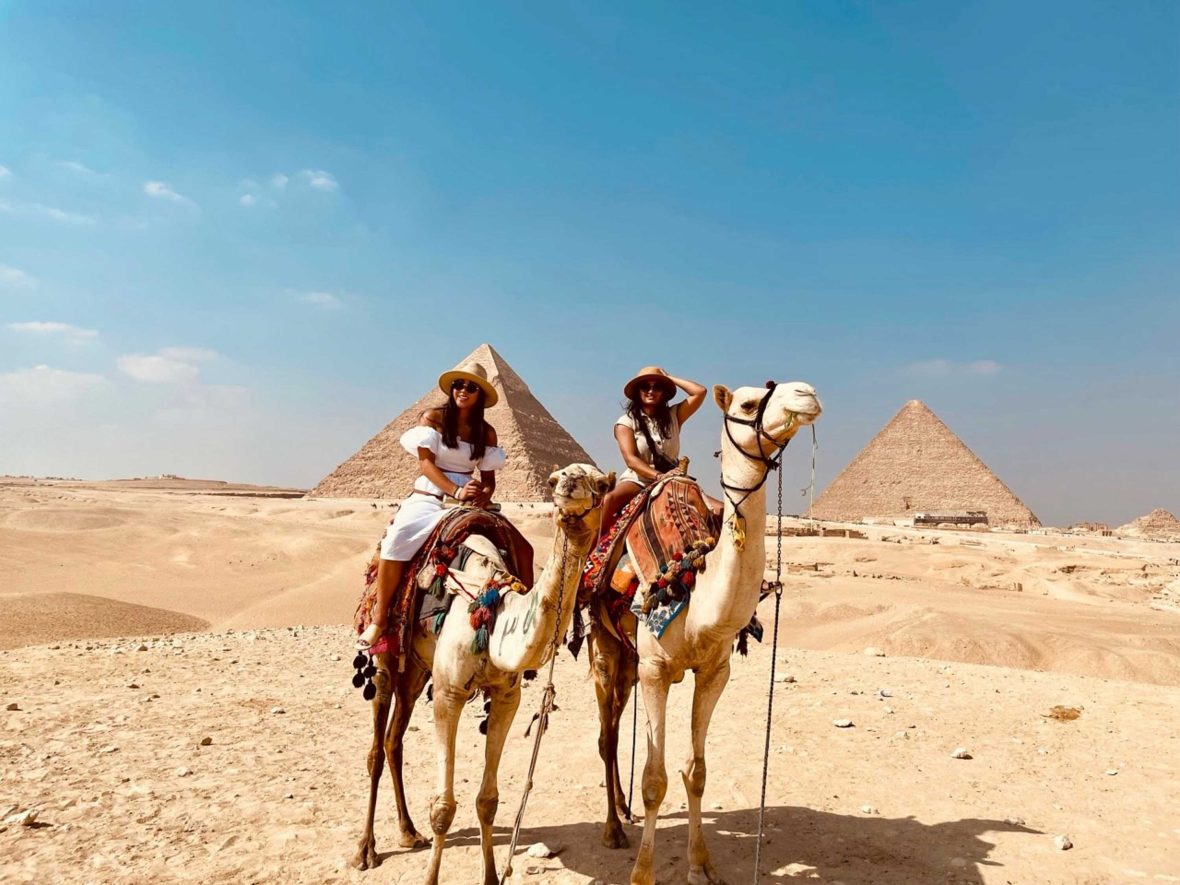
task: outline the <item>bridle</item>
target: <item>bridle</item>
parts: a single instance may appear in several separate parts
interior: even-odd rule
[[[734,508],[735,516],[738,521],[734,526],[735,534],[739,532],[744,538],[744,530],[738,528],[744,518],[739,508],[750,496],[762,488],[772,471],[779,467],[784,450],[790,441],[791,437],[781,443],[765,431],[763,422],[765,411],[778,383],[772,380],[766,382],[767,391],[759,403],[754,419],[744,419],[731,416],[726,412],[724,416],[724,426],[727,438],[737,451],[748,459],[761,464],[765,469],[761,479],[753,487],[740,487],[727,484],[722,476],[720,483],[725,497]],[[743,447],[734,437],[730,427],[731,423],[753,427],[757,435],[758,448],[756,453],[752,453]],[[769,441],[774,448],[774,453],[768,457],[760,446],[763,439]],[[797,413],[790,413],[792,423],[798,419]],[[735,500],[731,493],[741,493],[740,499]],[[719,457],[721,453],[717,451],[714,457]]]

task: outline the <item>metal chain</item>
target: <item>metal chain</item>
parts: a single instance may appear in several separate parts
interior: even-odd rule
[[[541,700],[537,733],[534,742],[526,782],[514,824],[505,869],[499,880],[500,885],[505,885],[512,874],[512,861],[516,849],[528,798],[533,785],[533,779],[542,737],[547,728],[548,716],[552,712],[555,689],[553,678],[554,669],[561,636],[561,623],[569,544],[568,536],[563,534],[563,543],[558,601],[556,609],[556,620],[547,681]]]
[[[771,734],[779,621],[782,591],[781,575],[782,565],[782,472],[780,468],[778,479],[777,533],[774,589],[775,601],[769,686],[766,731],[759,814],[753,881],[758,884],[761,865],[761,851],[763,843]]]

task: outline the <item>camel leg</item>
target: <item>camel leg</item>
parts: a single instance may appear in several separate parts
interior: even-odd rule
[[[647,716],[647,758],[643,774],[642,790],[645,812],[642,840],[631,875],[631,885],[654,885],[653,859],[657,820],[660,806],[666,794],[667,778],[665,759],[665,724],[669,679],[660,665],[648,665],[641,662],[639,669],[640,682]]]
[[[381,862],[375,847],[374,824],[379,786],[385,763],[385,751],[383,739],[391,705],[391,682],[393,678],[384,655],[375,660],[379,669],[373,680],[377,692],[371,704],[373,715],[373,739],[367,759],[370,785],[366,822],[356,853],[350,862],[353,867],[364,870],[376,867]]]
[[[498,691],[492,695],[487,727],[485,750],[485,768],[476,804],[480,828],[480,836],[484,885],[497,885],[498,879],[493,848],[493,825],[498,806],[498,768],[506,739],[520,703],[520,690],[518,682],[513,689]]]
[[[687,795],[689,823],[689,841],[688,845],[689,871],[687,880],[690,885],[725,885],[713,867],[704,838],[701,820],[701,807],[706,778],[705,743],[709,724],[716,705],[728,681],[730,673],[729,646],[725,645],[725,657],[717,666],[707,672],[699,670],[696,674],[692,709],[692,751],[682,773]]]
[[[408,657],[406,671],[395,681],[393,710],[386,736],[386,754],[393,783],[399,830],[399,846],[405,848],[415,848],[427,845],[430,841],[418,832],[412,821],[405,797],[403,777],[404,736],[417,701],[429,678],[429,673],[413,663],[412,657]]]
[[[437,757],[437,793],[431,798],[430,817],[433,836],[432,850],[426,877],[426,885],[438,885],[441,859],[447,835],[456,811],[456,803],[453,790],[456,740],[459,723],[466,696],[449,688],[441,688],[436,679],[434,695],[434,715]]]
[[[619,676],[624,667],[620,659],[626,653],[621,644],[603,627],[599,627],[593,648],[594,653],[593,670],[600,721],[599,752],[605,768],[604,783],[606,787],[607,811],[602,840],[604,846],[614,849],[629,847],[629,842],[619,817],[618,806],[625,805],[620,781],[617,751],[622,708],[626,703],[626,693],[622,692],[622,703],[619,702]]]

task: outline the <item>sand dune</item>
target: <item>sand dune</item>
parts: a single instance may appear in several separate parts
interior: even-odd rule
[[[304,500],[207,488],[12,481],[0,484],[0,698],[6,707],[0,739],[1,813],[38,808],[41,827],[0,824],[0,854],[5,881],[418,881],[424,855],[393,850],[390,796],[382,804],[377,838],[386,863],[367,875],[346,868],[361,827],[369,712],[349,683],[349,621],[365,561],[393,511],[368,501]],[[865,539],[784,537],[780,665],[798,681],[776,686],[765,881],[805,878],[844,883],[1179,881],[1176,720],[1180,696],[1180,545],[1089,536],[1025,535],[863,527]],[[601,780],[596,744],[597,717],[585,663],[562,655],[557,670],[560,711],[545,744],[523,838],[563,848],[558,860],[518,862],[519,882],[625,881],[634,853],[600,848]],[[708,830],[717,860],[733,882],[750,880],[770,638],[736,665],[709,739]],[[457,832],[445,862],[444,881],[471,881],[478,873],[473,793],[482,750],[473,704],[460,736]],[[430,709],[422,704],[411,727],[407,777],[412,809],[424,827],[433,774]],[[673,772],[658,849],[660,881],[682,881],[685,872],[683,795]],[[504,756],[500,821],[510,825],[532,744],[519,737],[538,693],[532,686]],[[689,680],[672,695],[670,760],[686,751]],[[509,513],[540,548],[553,536],[543,507],[508,506]],[[1055,703],[1083,710],[1073,723],[1045,718]],[[1056,834],[1068,832],[1077,847],[1065,853],[1052,847]],[[956,746],[969,747],[974,760],[950,759]],[[857,723],[848,731],[831,727],[842,716]],[[871,644],[887,656],[861,654]]]

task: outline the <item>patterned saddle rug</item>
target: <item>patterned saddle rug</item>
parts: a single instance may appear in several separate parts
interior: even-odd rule
[[[696,480],[684,475],[672,475],[641,491],[620,513],[618,519],[588,559],[579,596],[579,609],[598,599],[605,600],[615,633],[626,643],[631,643],[620,621],[628,608],[642,618],[658,637],[686,603],[697,573],[704,567],[704,555],[716,545],[718,525]],[[576,655],[580,649],[586,630],[579,610],[569,648]]]
[[[395,590],[386,632],[371,648],[373,654],[390,652],[402,658],[409,642],[411,625],[420,618],[434,617],[450,603],[446,592],[448,571],[464,549],[464,543],[470,536],[479,535],[493,544],[510,573],[517,576],[526,589],[531,588],[534,579],[532,546],[514,525],[500,514],[480,509],[463,507],[448,510],[420,550],[405,567],[400,584]],[[354,617],[354,625],[359,635],[373,621],[373,608],[376,602],[376,580],[380,551],[379,541],[365,572],[365,583]],[[427,593],[432,601],[428,607],[422,603]]]

